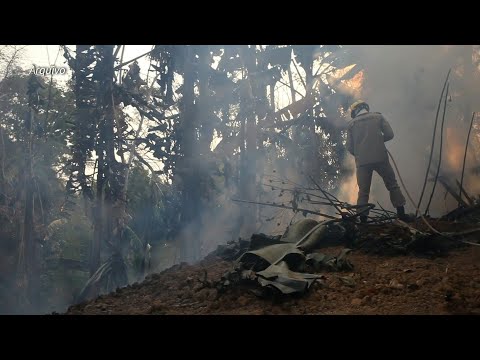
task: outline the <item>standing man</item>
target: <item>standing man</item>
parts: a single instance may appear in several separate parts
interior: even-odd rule
[[[390,125],[382,114],[377,112],[369,113],[369,106],[366,102],[358,100],[350,108],[352,120],[349,124],[347,132],[347,150],[355,157],[357,182],[359,189],[357,205],[363,205],[368,203],[373,171],[376,171],[382,178],[386,187],[390,194],[390,198],[392,205],[396,208],[399,219],[405,221],[410,221],[409,217],[405,213],[404,206],[406,202],[399,186],[393,169],[390,163],[384,142],[391,140],[395,136]],[[365,213],[360,216],[361,223],[366,223],[368,213]],[[363,209],[359,207],[359,212]]]

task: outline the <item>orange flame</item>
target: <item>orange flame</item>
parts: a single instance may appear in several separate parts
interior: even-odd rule
[[[340,201],[345,201],[351,204],[356,204],[358,196],[358,186],[356,176],[356,170],[354,156],[347,156],[345,167],[352,170],[352,173],[346,178],[341,183],[338,197]],[[364,70],[358,72],[355,76],[348,80],[342,81],[343,85],[340,85],[344,91],[349,93],[355,97],[358,98],[361,94],[365,79]],[[353,68],[352,64],[337,75],[341,76]]]
[[[460,179],[464,160],[466,135],[461,130],[454,128],[447,128],[446,133],[446,144],[444,152],[446,161],[448,168],[459,181]],[[472,166],[475,166],[476,162],[474,151],[470,147],[465,162],[465,169],[463,186],[468,193],[473,196],[480,194],[480,184],[477,177],[472,174],[471,170]]]
[[[445,156],[449,167],[451,171],[459,172],[462,168],[464,152],[464,145],[462,145],[462,140],[460,135],[457,129],[451,128],[446,128],[446,139]]]

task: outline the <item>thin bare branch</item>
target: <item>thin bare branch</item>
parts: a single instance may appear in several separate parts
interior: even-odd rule
[[[143,54],[125,62],[118,65],[113,69],[116,70],[117,70],[128,64],[145,56],[151,53],[153,51],[151,50]]]
[[[470,135],[471,131],[475,116],[475,112],[473,112],[472,116],[468,133],[466,142],[464,156],[462,170],[461,178],[460,183],[460,191],[459,198],[461,198],[462,194],[461,190],[463,187],[463,183],[465,167],[466,160],[468,147]],[[460,205],[460,200],[458,203],[459,207]]]
[[[332,216],[322,213],[306,209],[296,208],[279,204],[271,203],[256,202],[252,201],[243,200],[235,199],[231,199],[232,201],[239,202],[254,204],[268,206],[276,207],[293,210],[306,213],[309,213],[325,217],[331,219],[337,219],[336,217]]]
[[[299,77],[306,91],[307,89],[308,91],[307,86],[302,76],[301,75],[299,70],[297,66],[295,61],[292,61],[292,63],[293,63]]]

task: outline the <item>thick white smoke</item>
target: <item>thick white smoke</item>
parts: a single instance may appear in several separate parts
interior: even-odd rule
[[[464,68],[462,60],[469,51],[471,60],[472,46],[439,46],[373,45],[363,46],[347,46],[355,60],[365,68],[365,78],[360,97],[370,104],[370,111],[377,111],[383,113],[392,126],[396,137],[387,143],[387,147],[393,155],[406,185],[414,200],[418,201],[423,183],[428,160],[436,112],[440,95],[448,70],[452,68],[450,79],[450,100],[447,104],[445,135],[448,127],[456,129],[463,147],[466,136],[468,121],[462,121],[466,98],[470,100],[476,91],[471,82],[467,84],[463,79]],[[378,175],[374,175],[371,194],[373,199],[380,202],[384,206],[391,209],[388,193]],[[441,184],[437,184],[436,196],[431,206],[431,215],[437,216],[445,213],[444,195],[445,191]],[[454,146],[444,138],[442,169],[447,166],[447,156]],[[428,198],[431,191],[431,182],[428,182],[424,197]],[[434,157],[438,157],[439,136],[437,134]],[[437,130],[439,134],[443,106],[442,102]],[[407,210],[414,211],[407,199]],[[451,201],[447,208],[453,205]]]

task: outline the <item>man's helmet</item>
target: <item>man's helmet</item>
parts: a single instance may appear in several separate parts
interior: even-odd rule
[[[369,111],[369,105],[365,102],[361,100],[359,100],[357,101],[351,105],[350,109],[350,113],[352,118],[355,118],[359,112],[363,109],[364,109],[367,111]]]

